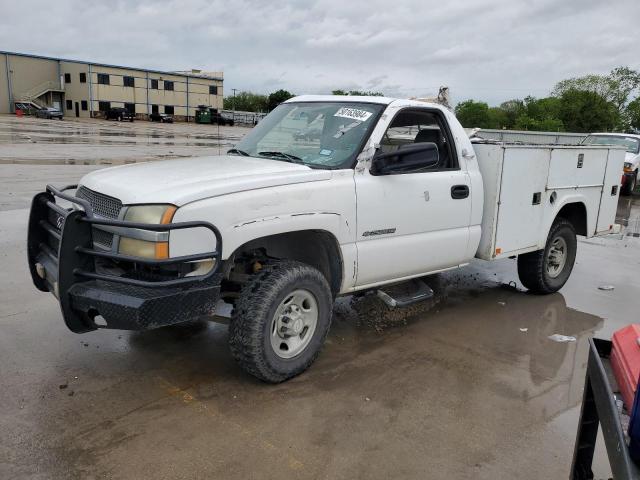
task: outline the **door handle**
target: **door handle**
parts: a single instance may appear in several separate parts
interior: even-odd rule
[[[469,195],[469,187],[466,185],[455,185],[451,187],[451,197],[454,199],[463,199],[468,197]]]

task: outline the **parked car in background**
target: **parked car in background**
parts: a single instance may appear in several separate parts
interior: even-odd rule
[[[20,110],[24,115],[36,115],[36,113],[40,108],[37,107],[33,104],[29,102],[16,102],[15,105],[15,109],[16,111]]]
[[[149,117],[150,121],[155,121],[163,123],[173,123],[174,121],[173,117],[170,115],[162,113],[152,113]]]
[[[63,112],[53,107],[47,107],[35,111],[35,116],[39,118],[52,119],[56,119],[63,120]]]
[[[613,145],[624,146],[626,150],[623,175],[621,185],[621,193],[624,195],[631,195],[638,183],[639,172],[640,168],[640,135],[616,133],[594,133],[586,137],[582,144],[591,145]]]
[[[233,126],[234,124],[234,120],[223,116],[218,112],[213,112],[211,115],[211,123],[214,124],[222,125],[222,126],[226,125]]]
[[[126,109],[122,107],[113,107],[105,112],[105,118],[109,120],[110,119],[121,121],[126,120],[133,122],[136,114],[131,113]]]

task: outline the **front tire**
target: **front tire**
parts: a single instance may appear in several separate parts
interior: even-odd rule
[[[235,306],[229,329],[229,342],[232,355],[245,371],[263,381],[271,383],[279,383],[300,374],[312,364],[320,352],[331,323],[333,299],[327,280],[317,269],[302,263],[293,261],[278,261],[266,265],[244,285]]]
[[[544,249],[524,254],[518,256],[518,273],[521,283],[531,292],[539,294],[547,294],[556,292],[562,288],[570,276],[575,260],[577,248],[577,241],[574,226],[564,218],[556,218],[549,232],[546,244]]]

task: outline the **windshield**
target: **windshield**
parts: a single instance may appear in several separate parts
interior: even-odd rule
[[[379,104],[359,103],[311,102],[307,103],[289,103],[281,104],[267,116],[229,152],[238,154],[304,164],[312,167],[325,168],[349,168],[362,147],[384,106]]]
[[[611,145],[624,146],[629,153],[639,154],[640,148],[640,140],[636,138],[630,137],[607,135],[589,135],[583,142],[583,144],[596,145]]]

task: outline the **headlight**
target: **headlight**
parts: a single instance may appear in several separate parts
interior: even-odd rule
[[[137,257],[147,258],[162,259],[169,258],[169,246],[168,241],[159,241],[147,240],[122,235],[119,242],[119,253]],[[177,208],[175,205],[138,205],[129,207],[125,215],[124,220],[129,222],[155,224],[170,224]],[[152,235],[156,232],[151,232]]]

